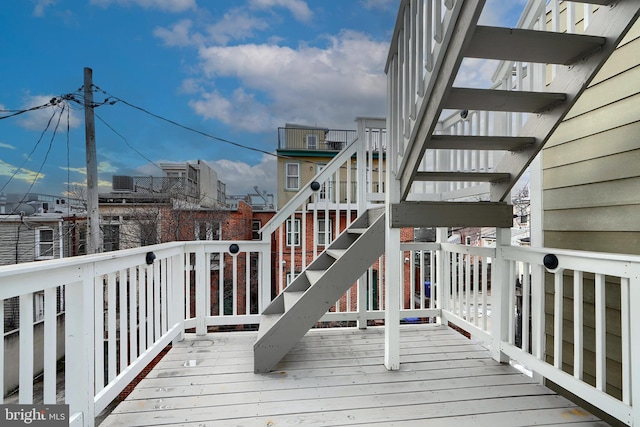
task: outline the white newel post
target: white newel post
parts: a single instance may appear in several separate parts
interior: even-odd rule
[[[445,286],[448,286],[445,274],[445,259],[444,252],[440,247],[436,253],[436,277],[431,279],[431,296],[436,298],[436,308],[443,310],[447,308],[445,300]],[[446,243],[448,238],[448,228],[444,227],[438,227],[436,230],[436,242],[439,244]],[[442,324],[442,317],[438,316],[436,320],[438,324]]]
[[[509,288],[513,279],[510,275],[509,261],[503,258],[502,250],[510,245],[511,239],[511,230],[507,228],[496,228],[496,259],[493,260],[492,270],[491,293],[491,307],[492,333],[493,341],[491,350],[492,356],[495,360],[504,363],[509,361],[508,356],[501,352],[501,342],[508,342],[510,307],[510,295]]]
[[[185,307],[185,274],[184,253],[171,257],[171,279],[170,286],[172,297],[170,301],[170,315],[169,328],[176,324],[180,323],[180,332],[173,341],[175,343],[184,339],[184,335]]]
[[[265,239],[263,236],[263,242],[267,243],[262,246],[262,250],[260,253],[260,261],[258,265],[260,270],[258,274],[259,278],[259,284],[258,295],[259,301],[258,314],[261,314],[271,302],[272,269],[271,260],[271,233]]]
[[[103,313],[94,313],[94,285],[95,267],[93,263],[82,266],[82,282],[65,285],[65,298],[66,302],[65,313],[65,365],[74,369],[65,369],[65,403],[69,404],[70,425],[94,426],[95,411],[94,406],[94,387],[95,375],[94,353],[103,349],[95,349],[94,328],[95,316]]]
[[[367,209],[367,193],[368,185],[367,181],[366,152],[367,147],[366,140],[366,132],[365,125],[363,120],[358,120],[358,136],[356,156],[356,189],[357,193],[356,198],[358,211],[357,216],[362,215]],[[358,279],[357,284],[358,291],[357,298],[357,327],[360,329],[366,329],[367,325],[366,315],[367,307],[367,272]]]
[[[400,183],[391,171],[387,168],[386,204],[385,233],[385,336],[385,365],[388,370],[398,370],[400,366],[400,298],[401,278],[402,270],[400,241],[400,228],[391,228],[391,207],[393,203],[398,203],[400,194]]]

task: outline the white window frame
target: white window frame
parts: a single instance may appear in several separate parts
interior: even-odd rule
[[[306,134],[305,141],[306,139],[306,145],[307,149],[312,150],[317,150],[318,148],[318,135],[316,134]]]
[[[205,240],[221,240],[222,233],[221,226],[221,222],[218,221],[212,222],[204,220],[196,220],[194,230],[194,240],[203,240],[200,237],[201,228],[204,224],[206,236],[205,234]]]
[[[316,227],[316,241],[318,246],[327,246],[331,244],[333,240],[333,222],[331,218],[318,217]],[[328,231],[327,228],[327,223],[328,225]],[[328,243],[327,239],[328,237]]]
[[[292,246],[297,247],[301,246],[301,220],[296,218],[297,219],[286,219],[286,246],[290,247]],[[292,224],[292,220],[294,225],[293,230],[291,226]]]
[[[285,163],[285,190],[299,190],[300,186],[300,163]],[[295,178],[296,182],[295,186],[290,186],[289,183],[290,177],[291,179]],[[289,173],[289,166],[295,166],[295,173]]]
[[[53,228],[48,227],[46,228],[42,228],[36,229],[35,236],[35,259],[54,259],[55,239],[55,233]],[[51,233],[51,240],[42,240],[42,233],[46,231]],[[44,245],[46,248],[42,249]]]
[[[259,231],[262,227],[262,221],[260,220],[253,219],[252,222],[252,239],[255,240],[261,240],[261,234]]]
[[[333,189],[334,187],[333,174],[326,182],[322,183],[320,188],[318,192],[318,200],[323,201],[333,201]],[[326,166],[326,164],[322,164],[317,166],[317,172],[320,173]]]

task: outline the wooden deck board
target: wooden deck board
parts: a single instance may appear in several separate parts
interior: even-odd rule
[[[425,426],[438,425],[474,426],[481,425],[528,425],[534,418],[537,425],[606,425],[595,417],[507,365],[494,362],[486,349],[448,328],[434,325],[404,326],[401,334],[402,362],[400,371],[388,371],[383,367],[384,333],[383,328],[328,330],[312,330],[269,374],[254,374],[252,348],[257,332],[210,334],[204,337],[189,335],[183,342],[176,344],[129,396],[103,421],[102,426],[183,425],[188,426],[369,425]]]

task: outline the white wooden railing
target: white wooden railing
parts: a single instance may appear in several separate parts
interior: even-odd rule
[[[538,375],[557,384],[603,411],[630,425],[639,418],[638,390],[640,386],[640,374],[631,368],[640,364],[640,345],[632,337],[637,336],[640,319],[640,256],[595,253],[541,248],[537,249],[500,245],[494,248],[444,244],[439,245],[436,276],[441,278],[437,286],[436,308],[441,309],[441,321],[453,323],[486,344],[497,359],[517,361]],[[607,372],[615,372],[614,378],[608,379]]]
[[[92,425],[93,417],[105,408],[168,344],[181,338],[185,331],[203,334],[215,327],[257,324],[261,311],[271,298],[271,245],[253,241],[227,242],[200,241],[171,243],[102,254],[0,267],[0,299],[20,297],[20,403],[34,402],[32,361],[35,356],[33,335],[33,293],[45,291],[45,346],[35,349],[45,357],[43,402],[56,404],[56,340],[65,340],[66,354],[65,402],[70,405],[74,425]],[[402,244],[400,254],[405,266],[401,289],[400,318],[410,322],[417,318],[454,324],[487,345],[497,359],[516,361],[628,424],[638,419],[634,397],[640,387],[640,373],[631,368],[640,362],[640,343],[632,339],[640,322],[640,257],[572,251],[513,247],[500,244],[500,237],[509,230],[498,230],[497,248],[483,248],[438,242]],[[323,321],[384,320],[384,257],[378,267],[378,287],[355,286]],[[64,337],[56,334],[55,290],[64,288],[66,303]],[[612,366],[618,366],[616,377],[607,379]],[[586,366],[595,366],[595,377],[588,376]],[[2,359],[3,367],[16,361]],[[156,256],[146,264],[149,252]],[[573,305],[564,303],[571,296]],[[594,317],[595,324],[584,321]],[[353,308],[348,301],[358,302]]]
[[[94,417],[107,407],[144,368],[173,340],[180,339],[186,329],[193,328],[197,334],[206,334],[208,326],[228,326],[259,323],[259,314],[270,297],[270,246],[257,242],[198,242],[170,243],[103,254],[0,267],[0,301],[19,296],[19,339],[20,355],[19,362],[4,359],[4,348],[0,349],[0,383],[4,383],[3,372],[7,369],[19,369],[19,403],[42,402],[46,404],[69,403],[72,425],[93,425]],[[44,324],[44,346],[33,345],[33,294],[43,291],[45,295]],[[65,342],[65,361],[64,402],[56,402],[56,344],[60,339]],[[44,359],[43,396],[34,396],[34,381],[33,362],[36,352]],[[56,294],[58,290],[65,293],[66,305],[63,336],[56,333]]]

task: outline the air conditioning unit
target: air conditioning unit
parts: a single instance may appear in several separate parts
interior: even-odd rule
[[[132,176],[115,176],[115,174],[112,178],[112,190],[115,192],[134,192],[134,181]]]

